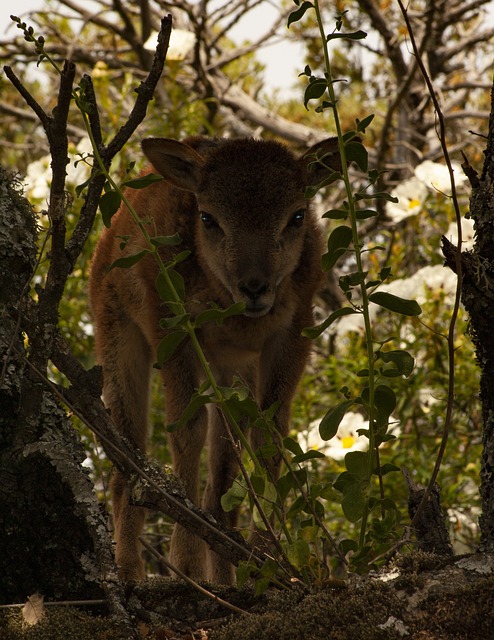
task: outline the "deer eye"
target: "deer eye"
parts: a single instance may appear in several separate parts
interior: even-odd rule
[[[293,214],[288,223],[288,226],[301,226],[304,220],[306,214],[306,210],[304,209],[299,209]]]
[[[216,221],[210,213],[203,211],[200,212],[200,217],[202,222],[206,228],[208,228],[217,227],[218,225]]]

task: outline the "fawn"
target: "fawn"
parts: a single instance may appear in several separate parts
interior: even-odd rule
[[[127,190],[127,196],[152,236],[181,235],[180,247],[160,247],[165,262],[177,251],[190,250],[190,256],[176,267],[185,280],[188,311],[193,315],[208,309],[211,302],[224,309],[236,301],[245,303],[244,314],[228,317],[222,324],[206,323],[196,333],[219,385],[230,385],[235,375],[245,381],[262,410],[278,402],[274,423],[281,437],[287,435],[291,400],[309,353],[309,340],[301,335],[302,329],[313,324],[312,299],[321,282],[322,239],[319,225],[303,193],[308,185],[317,184],[330,173],[341,168],[336,138],[326,139],[299,158],[279,142],[248,139],[213,139],[197,137],[180,142],[168,139],[144,139],[141,146],[151,164],[142,173],[159,173],[165,179],[140,190]],[[136,253],[146,245],[124,204],[100,238],[93,259],[90,283],[90,300],[95,322],[97,357],[103,368],[104,400],[119,431],[142,451],[147,447],[150,374],[164,330],[159,320],[170,313],[156,291],[157,265],[148,255],[130,268],[108,268],[118,258]],[[220,498],[231,486],[238,471],[237,458],[217,411],[202,409],[183,427],[169,434],[174,470],[183,483],[188,497],[199,505],[199,461],[206,439],[208,444],[208,479],[201,505],[226,527],[236,526],[236,512],[224,513]],[[145,509],[129,505],[129,492],[125,477],[115,471],[112,482],[117,564],[123,580],[143,579],[144,571],[138,539],[144,523]],[[179,525],[175,525],[170,547],[170,562],[192,577],[225,584],[234,582],[233,565],[209,550],[202,541]],[[192,344],[184,340],[161,370],[168,423],[177,421],[204,377]],[[251,426],[249,436],[254,450],[263,444],[263,434]],[[264,462],[272,476],[277,477],[279,462],[275,457]]]

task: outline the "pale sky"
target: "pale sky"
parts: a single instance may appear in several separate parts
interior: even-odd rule
[[[279,44],[264,48],[258,52],[258,58],[266,67],[265,74],[266,86],[279,89],[282,97],[290,96],[298,74],[303,71],[304,67],[302,56],[302,48],[294,43],[283,42]],[[267,2],[265,5],[251,11],[239,24],[233,33],[240,43],[245,39],[253,40],[258,38],[264,30],[268,30],[271,24],[271,17],[275,10]],[[3,0],[0,4],[0,39],[17,31],[15,26],[9,18],[12,13],[26,20],[24,13],[43,6],[43,0],[16,0],[8,3]]]

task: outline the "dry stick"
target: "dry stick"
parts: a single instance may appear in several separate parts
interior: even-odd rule
[[[55,601],[43,602],[43,607],[66,606],[100,606],[108,604],[108,600],[104,599],[97,599],[93,600],[77,600]],[[14,604],[6,604],[0,605],[0,610],[14,608],[23,608],[27,603],[22,603],[20,604],[16,603]]]
[[[161,554],[150,545],[143,537],[139,537],[139,541],[147,550],[152,555],[169,569],[193,587],[205,595],[211,598],[220,604],[234,611],[243,615],[253,615],[248,612],[222,599],[206,589],[193,580],[173,565]]]
[[[449,368],[448,383],[448,396],[444,428],[440,446],[433,471],[422,500],[409,526],[413,527],[419,519],[436,481],[445,451],[449,435],[452,419],[455,382],[454,370],[455,360],[455,350],[454,345],[455,329],[460,303],[462,283],[461,247],[462,241],[461,215],[458,202],[453,170],[446,142],[444,117],[431,80],[426,69],[417,46],[407,11],[401,0],[397,0],[404,18],[414,53],[434,106],[439,124],[439,139],[446,164],[449,172],[452,191],[452,199],[456,218],[458,234],[458,243],[455,256],[456,270],[458,280],[455,295],[455,301],[448,329],[448,364]]]

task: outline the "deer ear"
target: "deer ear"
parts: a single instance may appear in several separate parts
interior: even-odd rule
[[[313,145],[300,159],[307,173],[307,186],[319,184],[323,180],[331,174],[330,168],[334,171],[341,171],[341,162],[338,145],[338,139],[335,137],[331,137]],[[321,160],[324,164],[316,161]]]
[[[148,138],[141,141],[142,150],[157,171],[166,179],[176,186],[182,189],[193,192],[197,191],[199,180],[200,170],[204,163],[204,159],[193,148],[188,145],[172,139],[162,138]]]

